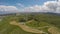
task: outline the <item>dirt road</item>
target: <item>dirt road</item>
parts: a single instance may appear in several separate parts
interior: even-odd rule
[[[48,31],[52,34],[60,34],[60,33],[57,28],[53,27],[49,28]]]
[[[19,26],[21,28],[25,31],[35,33],[41,33],[39,34],[44,33],[45,33],[45,32],[35,29],[29,27],[20,23],[16,23],[15,21],[11,22],[10,23],[10,24]]]

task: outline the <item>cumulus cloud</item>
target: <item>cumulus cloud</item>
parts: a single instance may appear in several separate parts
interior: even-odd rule
[[[27,12],[49,12],[60,13],[60,0],[58,1],[49,1],[45,2],[42,6],[40,5],[36,5],[28,7],[25,7],[23,10]]]
[[[47,9],[50,9],[50,13],[51,11],[55,13],[60,13],[60,0],[57,1],[49,1],[44,3],[45,6],[49,8]]]
[[[8,6],[0,5],[0,11],[4,11],[11,12],[19,12],[17,11],[24,12],[49,12],[60,13],[60,0],[58,1],[48,1],[43,3],[45,4],[41,5],[37,5],[26,7],[22,4],[21,3],[17,3],[18,6],[19,4],[19,6],[24,8],[22,9],[18,9],[14,6]]]
[[[14,6],[10,6],[0,5],[0,12],[18,12],[18,9]]]
[[[57,0],[59,1],[60,1],[60,0]]]

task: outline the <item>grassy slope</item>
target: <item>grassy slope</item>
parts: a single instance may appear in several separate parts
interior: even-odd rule
[[[1,21],[0,24],[0,34],[34,34],[36,33],[31,33],[23,31],[22,29],[17,26],[13,25],[10,25],[9,23],[11,19],[12,21],[12,17],[7,17]],[[40,27],[44,26],[47,25],[53,25],[59,28],[60,30],[60,16],[50,15],[40,14],[42,15],[36,15],[31,17],[37,18],[36,19],[41,22],[39,22],[40,24],[40,26],[37,24],[35,25],[35,24],[36,20],[35,23],[33,20],[34,24],[34,25],[32,24],[33,25],[29,24],[29,26],[31,26],[36,27],[34,26],[38,27],[36,25],[38,25]],[[42,30],[46,30],[44,27]],[[30,16],[29,14],[28,16]],[[13,17],[14,19],[14,16]],[[19,15],[19,17],[20,17],[20,16]],[[24,17],[23,16],[23,18],[24,18]]]
[[[55,26],[53,27],[58,27],[60,31],[60,16],[47,14],[42,14],[33,16],[35,18],[31,21],[26,23],[26,25],[31,26],[29,27],[34,27],[40,30],[42,30],[49,33],[48,30],[49,28]],[[44,27],[45,26],[49,26],[51,27],[40,28],[40,29],[37,27]],[[36,19],[37,21],[37,22],[33,20]]]
[[[34,34],[36,33],[31,33],[23,31],[20,27],[14,25],[10,25],[9,23],[10,19],[9,21],[10,18],[8,17],[4,19],[0,22],[0,34]],[[9,19],[8,20],[8,18],[9,18]]]

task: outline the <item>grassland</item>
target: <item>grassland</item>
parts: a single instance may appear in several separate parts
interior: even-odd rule
[[[5,17],[0,23],[0,34],[34,34],[36,33],[27,32],[23,30],[19,27],[15,25],[11,25],[9,22],[13,19],[15,19],[13,17],[9,16],[7,17]]]
[[[45,32],[47,32],[43,34],[49,33],[47,34],[52,34],[51,30],[48,30],[52,27],[54,27],[54,29],[57,28],[57,30],[55,31],[60,32],[60,16],[56,15],[46,14],[34,14],[36,15],[30,14],[26,14],[28,15],[23,15],[11,16],[6,16],[6,17],[1,20],[3,21],[0,21],[0,34],[37,34],[39,33],[34,33],[25,31],[21,28],[19,26],[10,24],[11,21],[16,21],[18,23],[22,23],[23,21],[23,24],[31,28],[41,30]],[[54,34],[54,33],[53,32],[53,34]],[[59,32],[59,34],[60,34],[60,33]]]

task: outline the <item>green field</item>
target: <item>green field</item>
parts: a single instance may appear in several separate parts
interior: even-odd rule
[[[39,14],[35,15],[29,14],[27,15],[23,15],[11,16],[7,16],[2,19],[2,21],[0,21],[0,34],[38,34],[36,33],[27,32],[23,30],[18,26],[9,24],[9,22],[13,21],[13,20],[17,22],[17,23],[20,22],[24,22],[25,24],[26,25],[32,28],[36,29],[41,30],[49,34],[52,34],[47,30],[51,27],[55,27],[58,28],[57,32],[59,30],[60,33],[60,16],[47,14]]]
[[[27,32],[23,30],[19,27],[18,26],[9,24],[9,22],[13,19],[15,19],[11,16],[7,16],[9,17],[5,17],[0,23],[0,34],[36,34],[34,33]]]

